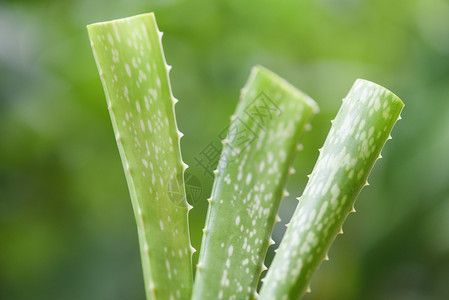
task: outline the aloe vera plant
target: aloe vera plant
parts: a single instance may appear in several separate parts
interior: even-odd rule
[[[124,19],[89,25],[88,30],[95,59],[104,89],[112,123],[124,169],[137,224],[147,299],[252,299],[257,297],[256,290],[260,274],[265,268],[263,263],[268,246],[273,243],[270,237],[281,198],[286,194],[285,186],[299,141],[318,108],[314,101],[271,72],[261,67],[254,67],[245,87],[223,143],[223,152],[217,169],[205,227],[196,278],[193,285],[191,259],[194,251],[189,242],[188,213],[191,207],[186,200],[183,174],[188,165],[183,163],[179,146],[181,135],[176,124],[174,106],[177,101],[172,94],[168,74],[170,69],[165,60],[161,42],[162,33],[158,30],[154,16],[150,13]],[[322,260],[326,258],[328,249],[341,228],[367,178],[403,108],[401,100],[388,90],[371,82],[358,79],[345,99],[335,119],[309,181],[261,289],[260,299],[297,299],[306,291],[312,274]]]
[[[394,125],[399,118],[403,107],[402,101],[388,90],[369,81],[357,80],[345,99],[335,119],[307,185],[277,253],[264,282],[259,299],[296,299],[306,291],[312,274],[322,260],[327,258],[327,251],[337,234],[342,231],[342,225],[349,213],[354,210],[353,205],[356,198],[363,186],[367,185],[367,178],[376,160],[381,157],[380,153],[384,144],[390,137],[390,133]]]
[[[280,201],[283,195],[288,173],[299,141],[313,114],[317,112],[318,108],[314,101],[271,72],[261,67],[254,67],[246,85],[242,91],[241,99],[235,113],[231,118],[228,136],[223,142],[224,146],[217,171],[212,195],[209,201],[209,208],[197,270],[192,299],[252,299],[255,294],[260,274],[265,268],[263,263],[268,246],[272,243],[270,238]]]
[[[174,112],[175,99],[172,94],[168,74],[170,68],[166,63],[161,43],[162,34],[158,29],[153,14],[145,14],[130,18],[89,25],[88,29],[95,58],[105,93],[112,123],[124,169],[130,193],[137,224],[147,299],[190,299],[192,284],[191,256],[193,252],[190,242],[188,223],[188,212],[190,208],[186,200],[183,173],[187,166],[182,161],[179,144],[182,135],[177,128]]]

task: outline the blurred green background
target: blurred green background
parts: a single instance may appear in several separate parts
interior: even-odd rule
[[[389,88],[402,98],[406,105],[402,117],[370,178],[371,186],[363,190],[356,204],[357,213],[350,215],[344,227],[345,234],[338,237],[329,254],[330,262],[322,263],[312,282],[312,292],[303,299],[449,299],[449,0],[298,0],[294,1],[126,0],[28,0],[1,0],[0,5],[0,299],[144,299],[144,294],[136,230],[129,197],[102,90],[85,28],[85,24],[154,11],[161,30],[165,32],[163,41],[168,63],[173,65],[171,77],[174,94],[180,101],[176,108],[178,124],[185,137],[181,140],[184,159],[201,184],[202,193],[190,215],[193,246],[198,249],[212,181],[195,163],[194,157],[226,127],[252,65],[261,64],[271,69],[314,98],[320,104],[321,112],[313,121],[313,130],[307,134],[295,164],[297,172],[287,184],[291,196],[284,200],[280,212],[282,223],[288,222],[312,168],[342,99],[356,78],[369,79]],[[284,230],[282,224],[276,224],[274,238],[279,241]]]

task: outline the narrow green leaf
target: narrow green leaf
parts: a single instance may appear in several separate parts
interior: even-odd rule
[[[264,267],[263,262],[268,247],[271,243],[271,234],[281,198],[285,193],[284,188],[300,137],[307,127],[311,118],[318,108],[314,101],[271,72],[261,67],[255,67],[242,93],[235,115],[231,119],[227,137],[223,142],[224,146],[215,180],[204,233],[192,299],[254,299],[260,274]]]
[[[380,152],[384,144],[390,137],[390,133],[401,112],[403,105],[402,101],[392,93],[384,88],[371,82],[363,80],[357,80],[348,95],[344,100],[322,149],[321,153],[282,242],[265,279],[259,299],[297,299],[307,290],[310,279],[314,271],[322,260],[327,258],[328,249],[338,233],[342,233],[341,228],[347,216],[353,209],[354,202],[363,186],[367,184],[367,178],[376,160],[381,157]]]
[[[172,95],[168,75],[169,67],[165,61],[161,43],[162,33],[158,30],[154,15],[151,13],[123,19],[89,25],[88,30],[94,55],[105,92],[112,123],[129,188],[132,203],[137,223],[146,292],[148,299],[190,299],[192,283],[191,256],[193,252],[190,244],[187,215],[190,208],[186,201],[183,175],[186,167],[181,158],[179,140],[182,135],[177,128],[174,112],[175,99]]]

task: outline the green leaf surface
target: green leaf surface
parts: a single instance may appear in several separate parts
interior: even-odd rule
[[[241,98],[231,122],[217,170],[206,222],[192,299],[251,299],[255,297],[260,274],[264,268],[263,262],[268,247],[272,242],[270,237],[281,198],[285,193],[284,189],[289,172],[300,138],[309,124],[310,118],[319,110],[314,101],[271,72],[261,67],[254,67],[246,85],[242,91]]]
[[[191,255],[194,251],[190,244],[188,225],[188,212],[190,208],[186,200],[183,176],[186,167],[181,158],[179,140],[182,135],[177,128],[174,112],[175,99],[172,94],[168,75],[169,67],[165,61],[161,43],[162,33],[158,30],[154,15],[150,13],[113,21],[89,25],[88,30],[95,59],[104,89],[112,123],[124,169],[137,224],[147,299],[190,299],[192,284]]]
[[[322,260],[327,258],[328,249],[338,233],[342,233],[341,228],[348,214],[353,211],[353,204],[360,191],[367,182],[367,178],[376,160],[381,157],[380,153],[383,146],[390,137],[390,133],[404,106],[401,100],[391,92],[380,86],[366,80],[357,80],[348,95],[344,100],[322,149],[318,160],[314,168],[297,208],[266,277],[260,293],[260,299],[266,300],[277,299],[297,299],[307,290],[311,276]]]

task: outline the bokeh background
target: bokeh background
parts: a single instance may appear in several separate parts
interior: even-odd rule
[[[195,199],[190,218],[193,244],[198,250],[212,181],[195,163],[195,156],[227,126],[251,67],[257,63],[268,67],[314,98],[320,104],[321,112],[313,121],[313,130],[306,135],[295,165],[297,172],[287,183],[291,196],[284,200],[280,212],[282,223],[288,222],[314,164],[341,101],[356,78],[365,78],[386,86],[402,98],[406,106],[393,134],[370,178],[371,186],[364,189],[356,203],[357,213],[350,215],[344,227],[345,233],[337,238],[329,253],[330,261],[321,265],[312,282],[312,292],[303,299],[449,299],[449,0],[317,0],[274,1],[148,0],[41,0],[1,0],[0,5],[0,299],[145,299],[135,225],[127,189],[107,110],[104,96],[91,51],[85,27],[89,23],[154,11],[161,30],[165,32],[163,42],[168,63],[174,65],[171,76],[174,95],[181,100],[176,107],[178,125],[185,135],[182,141],[183,156],[203,193]],[[284,227],[277,223],[273,238],[281,240]],[[270,261],[274,246],[266,259]]]

